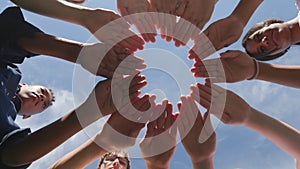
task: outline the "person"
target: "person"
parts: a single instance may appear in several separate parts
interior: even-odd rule
[[[148,0],[117,0],[117,6],[118,10],[122,16],[132,15],[128,17],[125,17],[125,20],[134,25],[140,33],[145,41],[148,42],[155,42],[155,37],[157,33],[155,27],[154,18],[153,20],[153,15],[147,12],[152,12],[151,6]]]
[[[17,113],[12,101],[10,101],[6,93],[7,89],[5,87],[10,80],[8,80],[6,74],[1,75],[1,82],[2,86],[1,91],[1,116],[5,116],[0,119],[6,119],[6,123],[1,123],[1,131],[6,130],[1,139],[0,150],[0,164],[1,168],[26,168],[34,161],[45,155],[82,129],[96,120],[106,115],[111,114],[117,110],[117,105],[126,105],[134,100],[134,105],[143,105],[148,101],[149,97],[145,96],[142,98],[138,98],[139,93],[138,90],[146,84],[143,81],[144,77],[138,76],[129,78],[121,79],[117,87],[111,86],[112,80],[110,79],[105,80],[98,83],[95,88],[85,102],[59,119],[48,125],[43,127],[36,131],[31,133],[30,129],[20,129],[12,122],[15,114]],[[111,87],[122,96],[120,102],[117,102],[112,98]],[[32,105],[39,104],[36,100],[36,95],[32,94],[29,97],[36,102],[30,104]],[[121,86],[127,84],[131,82],[129,93],[125,86]],[[12,74],[12,68],[7,67],[7,72]],[[11,79],[16,78],[14,74],[9,78]],[[31,108],[31,109],[36,111],[37,107]],[[134,127],[139,126],[134,123]],[[129,95],[130,100],[126,99]],[[108,133],[112,133],[110,130]]]
[[[124,150],[126,148],[133,146],[139,133],[141,130],[149,120],[155,108],[155,96],[144,95],[141,99],[134,99],[133,104],[137,110],[129,109],[125,109],[123,113],[118,111],[112,114],[104,125],[102,130],[96,135],[80,146],[57,161],[52,165],[48,168],[54,169],[75,168],[83,168],[87,165],[95,160],[104,154],[108,152],[112,152]],[[105,163],[101,169],[105,169],[108,165],[112,165],[112,163]]]
[[[236,50],[232,50],[219,54],[222,56],[219,58],[211,59],[207,59],[202,61],[199,59],[196,60],[194,66],[191,70],[196,77],[203,77],[208,78],[213,83],[227,82],[232,83],[241,81],[246,80],[254,80],[252,79],[262,80],[283,85],[296,88],[300,88],[300,83],[299,79],[300,71],[300,66],[296,65],[282,65],[266,63],[257,61],[244,52]]]
[[[211,24],[201,33],[194,38],[194,45],[189,52],[188,59],[193,59],[198,58],[203,59],[214,53],[219,50],[230,45],[235,42],[239,39],[242,33],[244,28],[248,22],[250,18],[257,8],[264,0],[256,0],[250,1],[244,0],[240,0],[238,4],[230,15],[222,19],[216,21]]]
[[[242,41],[242,45],[245,49],[248,54],[258,60],[265,61],[271,60],[279,57],[283,55],[287,52],[291,45],[297,44],[300,40],[300,33],[299,20],[298,16],[291,20],[285,22],[283,21],[274,19],[270,20],[266,20],[256,24],[251,28],[249,30],[244,37]]]
[[[190,39],[194,39],[201,31],[204,26],[209,20],[213,13],[215,4],[216,4],[217,0],[182,0],[181,4],[179,0],[176,14],[181,17],[180,18],[178,22],[176,23],[174,31],[174,36],[173,41],[175,42],[175,46],[185,45],[188,41]]]
[[[147,129],[146,133],[144,137],[141,141],[139,145],[143,160],[145,161],[147,169],[166,169],[170,168],[170,161],[175,152],[176,147],[177,127],[178,126],[176,120],[179,113],[173,114],[173,109],[172,105],[169,101],[165,99],[162,103],[157,105],[152,115],[151,119],[154,119],[147,124]]]
[[[216,151],[216,135],[212,126],[210,116],[207,111],[203,117],[194,101],[194,99],[190,96],[181,96],[181,102],[177,104],[180,112],[178,119],[178,127],[183,146],[190,158],[194,169],[213,169],[214,167],[213,158]]]
[[[218,86],[213,84],[208,83],[204,85],[200,84],[194,85],[191,87],[192,91],[192,97],[209,111],[209,113],[214,115],[226,124],[240,126],[245,126],[255,131],[264,136],[270,140],[276,145],[288,154],[292,156],[296,161],[296,168],[299,169],[300,151],[299,147],[300,135],[298,130],[283,122],[279,120],[273,118],[259,111],[252,107],[240,97],[231,91],[222,88]],[[225,96],[225,101],[224,108],[220,110],[220,98],[224,98],[222,97]]]
[[[112,47],[108,45],[100,43],[90,44],[77,42],[46,34],[31,24],[25,21],[21,10],[17,7],[9,7],[1,13],[0,18],[1,22],[6,23],[0,29],[0,36],[2,40],[0,43],[2,52],[0,57],[13,63],[22,63],[26,57],[27,58],[38,55],[47,55],[66,60],[71,62],[80,64],[84,68],[96,75],[105,76],[103,77],[111,78],[119,65],[120,67],[118,74],[135,74],[136,72],[135,67],[145,68],[143,60],[131,55],[133,53],[128,50],[120,48],[116,46]],[[19,48],[23,50],[18,55],[14,50],[20,51]],[[125,60],[124,64],[119,64]],[[30,55],[26,53],[35,53]]]
[[[100,159],[97,169],[108,169],[113,167],[117,169],[130,169],[130,158],[128,153],[124,151],[116,151],[112,152],[108,152],[103,155]]]
[[[49,0],[41,2],[42,1],[34,0],[23,1],[21,0],[10,0],[14,3],[22,8],[30,11],[36,13],[61,20],[80,25],[89,30],[97,38],[102,42],[109,45],[114,46],[116,45],[123,48],[126,48],[132,51],[136,51],[138,49],[143,49],[144,42],[142,39],[129,29],[127,22],[114,12],[109,10],[99,9],[101,8],[93,9],[89,8],[78,5],[64,1],[56,0]]]
[[[144,160],[145,160],[147,169],[169,168],[171,158],[174,154],[176,145],[177,125],[175,122],[178,114],[172,114],[172,104],[167,101],[169,100],[164,100],[162,104],[155,104],[154,101],[155,97],[151,96],[149,100],[150,105],[148,104],[145,105],[141,104],[140,110],[144,110],[148,109],[147,111],[142,113],[143,120],[136,121],[140,117],[134,119],[135,121],[131,121],[124,117],[119,113],[113,113],[109,119],[105,124],[101,132],[96,136],[57,161],[50,167],[51,169],[68,168],[82,168],[93,161],[97,158],[102,155],[98,169],[107,169],[111,167],[125,168],[130,169],[129,158],[123,151],[126,148],[134,145],[139,132],[149,120],[146,133],[139,145]]]
[[[21,73],[15,63],[22,63],[25,58],[35,56],[35,50],[30,50],[22,45],[25,39],[31,38],[36,34],[43,33],[38,29],[25,21],[19,8],[13,7],[6,10],[0,15],[0,19],[5,23],[1,28],[1,36],[2,38],[0,46],[1,50],[0,55],[0,67],[1,101],[0,113],[3,120],[1,124],[0,163],[0,168],[27,168],[30,163],[43,156],[52,150],[87,125],[103,116],[99,111],[103,112],[104,116],[117,110],[113,102],[110,88],[112,88],[122,96],[126,95],[133,99],[139,95],[138,90],[146,84],[144,77],[138,75],[134,76],[129,76],[124,78],[120,77],[121,81],[116,83],[120,86],[127,84],[131,84],[129,89],[124,92],[126,85],[123,89],[111,86],[112,78],[98,83],[88,99],[81,105],[60,119],[32,133],[29,128],[21,129],[14,121],[18,112],[26,118],[43,110],[49,106],[53,97],[50,90],[42,86],[31,86],[19,84],[21,77]],[[119,97],[122,98],[120,105],[125,105],[126,102],[123,97]],[[17,98],[19,89],[20,100]],[[29,44],[25,43],[28,46],[32,45],[28,40]],[[81,119],[76,118],[81,114]],[[48,44],[41,44],[44,47]],[[89,114],[87,110],[91,111]],[[20,102],[21,98],[23,102]]]

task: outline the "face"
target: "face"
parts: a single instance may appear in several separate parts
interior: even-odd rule
[[[125,157],[121,157],[118,155],[110,155],[106,156],[101,165],[100,169],[127,169],[128,163],[127,159]]]
[[[250,53],[254,55],[261,56],[265,56],[278,54],[283,52],[289,47],[292,45],[291,32],[289,28],[285,24],[279,23],[273,23],[273,24],[258,30],[252,34],[249,38],[246,43],[246,50]]]
[[[37,85],[32,85],[22,84],[20,90],[18,94],[22,101],[22,105],[19,114],[27,116],[30,116],[37,113],[41,112],[50,106],[51,102],[53,97],[49,89],[43,86]]]

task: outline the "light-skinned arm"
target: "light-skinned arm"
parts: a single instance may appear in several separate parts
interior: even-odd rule
[[[129,49],[133,51],[139,49],[143,49],[143,40],[133,33],[129,28],[130,27],[127,22],[120,18],[114,11],[97,8],[98,9],[94,9],[78,5],[61,0],[44,0],[46,1],[32,0],[25,1],[19,0],[12,0],[12,2],[21,7],[32,12],[58,19],[80,25],[86,28],[92,33],[101,41],[108,44],[113,45],[118,44],[118,45]],[[117,21],[113,23],[111,21]],[[115,33],[113,35],[111,31]],[[120,32],[117,35],[116,32]]]
[[[176,121],[177,115],[172,114],[172,104],[167,102],[169,100],[164,100],[162,104],[158,104],[156,108],[153,112],[153,116],[157,117],[156,119],[148,123],[147,128],[146,134],[140,144],[140,149],[142,153],[143,159],[145,160],[147,169],[166,169],[170,168],[170,162],[171,158],[174,154],[176,146],[177,125]]]
[[[80,64],[84,68],[94,74],[102,76],[109,78],[113,77],[116,69],[119,68],[117,74],[129,75],[133,75],[138,71],[135,69],[140,69],[145,68],[145,66],[142,59],[133,56],[131,51],[126,49],[120,48],[116,46],[112,47],[101,43],[93,44],[82,43],[61,38],[43,33],[35,33],[33,36],[20,38],[18,41],[19,46],[29,52],[36,54],[47,55],[66,60],[71,62]],[[125,63],[124,61],[120,67],[120,63],[125,60],[127,61]]]
[[[219,20],[209,25],[207,29],[203,31],[203,35],[199,35],[195,39],[195,44],[191,50],[189,57],[190,59],[199,57],[198,58],[202,59],[207,57],[216,51],[228,46],[237,41],[240,37],[246,24],[247,24],[252,15],[255,11],[258,6],[264,1],[262,0],[255,0],[251,1],[245,0],[240,0],[239,4],[236,7],[232,13],[227,17]],[[208,40],[206,40],[209,39],[209,43]]]
[[[77,108],[54,122],[30,134],[18,142],[14,143],[9,143],[2,149],[1,154],[2,162],[9,166],[18,166],[30,163],[45,155],[61,144],[83,128],[100,118],[116,111],[116,105],[123,105],[127,104],[137,97],[139,93],[138,90],[147,83],[143,80],[146,78],[139,76],[135,76],[133,80],[129,77],[121,80],[117,92],[124,97],[120,98],[122,103],[118,103],[112,99],[111,87],[111,80],[100,81],[85,102]],[[126,86],[122,88],[122,84],[128,84],[128,80],[130,84],[129,94]]]
[[[200,95],[201,97],[200,104],[210,111],[209,112],[213,114],[226,124],[235,125],[242,125],[252,129],[271,140],[275,144],[284,151],[293,157],[298,161],[300,158],[300,145],[299,147],[300,139],[300,134],[298,130],[279,120],[273,118],[253,108],[240,97],[231,91],[230,90],[226,90],[218,86],[209,84],[204,85],[198,84],[192,88],[193,93],[192,95],[195,100],[199,101]],[[220,99],[225,96],[226,100],[224,106],[224,110],[220,109]],[[199,93],[197,94],[197,89]]]
[[[180,5],[185,5],[184,10],[178,13],[181,18],[179,20],[176,25],[174,32],[174,36],[175,46],[185,45],[190,39],[194,39],[196,35],[198,35],[202,30],[204,26],[209,20],[213,12],[216,1],[214,0],[182,0],[185,2]]]
[[[118,112],[114,112],[104,125],[102,131],[94,137],[74,150],[63,157],[53,164],[50,168],[53,169],[78,168],[83,168],[104,154],[109,151],[121,150],[134,145],[136,138],[141,130],[145,125],[145,123],[150,117],[149,113],[142,114],[146,120],[143,122],[137,122],[138,120],[132,121],[128,119]],[[148,95],[145,96],[135,101],[134,105],[136,105],[138,109],[144,110],[149,109],[151,105],[143,103],[148,101],[148,99],[153,101],[153,95],[150,99]],[[119,140],[116,142],[114,141]]]
[[[210,78],[211,83],[226,82],[237,82],[249,79],[254,79],[262,80],[279,84],[291,87],[300,88],[300,79],[298,78],[300,74],[300,66],[293,66],[272,64],[261,62],[256,61],[245,53],[240,51],[228,51],[221,54],[221,58],[202,60],[196,59],[194,66],[191,70],[196,77],[203,77]]]
[[[213,169],[214,167],[213,161],[213,157],[216,151],[216,135],[210,121],[210,117],[207,112],[203,117],[194,101],[193,97],[187,96],[181,96],[181,103],[178,104],[178,108],[180,112],[178,119],[179,123],[178,127],[183,146],[189,155],[193,165],[193,169]]]

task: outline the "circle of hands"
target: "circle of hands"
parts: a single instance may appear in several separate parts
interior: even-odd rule
[[[234,120],[229,112],[237,113],[242,108],[246,109],[250,106],[238,96],[231,92],[213,84],[215,82],[231,82],[245,80],[252,76],[248,62],[252,62],[252,58],[240,57],[241,52],[235,51],[229,56],[225,53],[221,54],[221,59],[202,60],[216,51],[236,41],[242,32],[238,23],[235,29],[227,30],[228,36],[237,38],[228,38],[221,36],[220,27],[237,22],[232,16],[211,24],[205,31],[201,32],[201,30],[210,18],[217,0],[117,0],[119,13],[124,17],[119,16],[115,12],[101,9],[95,9],[93,15],[93,21],[87,22],[85,26],[103,43],[88,45],[82,51],[78,63],[86,69],[94,74],[109,78],[98,83],[85,104],[89,108],[99,109],[103,116],[111,114],[99,135],[95,139],[96,143],[108,150],[123,149],[134,145],[137,137],[142,129],[147,126],[146,134],[140,144],[140,148],[147,165],[157,168],[169,168],[168,163],[175,151],[177,134],[178,130],[183,145],[186,151],[190,155],[193,165],[203,165],[212,159],[216,149],[216,136],[210,120],[210,114],[214,114],[224,122],[243,123],[243,117],[236,116]],[[140,70],[146,68],[143,59],[134,56],[132,52],[143,49],[144,42],[155,42],[156,29],[160,29],[161,37],[169,42],[173,40],[177,47],[185,45],[191,38],[195,43],[189,53],[188,58],[196,60],[194,66],[191,70],[195,77],[201,77],[208,78],[214,76],[213,80],[206,80],[205,84],[196,84],[191,86],[191,92],[189,96],[182,96],[178,108],[179,112],[173,114],[173,105],[167,100],[155,104],[155,96],[147,94],[140,96],[140,89],[147,84],[145,77],[140,74]],[[249,70],[247,76],[239,77],[232,77],[230,71],[236,70],[239,66]],[[141,34],[142,38],[131,31],[129,23],[134,25]],[[201,114],[196,102],[208,110],[205,114]],[[98,101],[96,107],[88,102],[94,98]],[[229,67],[230,63],[238,60],[239,64],[235,67]],[[231,105],[236,102],[240,105],[239,109]],[[113,96],[112,91],[119,94],[117,98]],[[226,104],[219,99],[225,97]],[[78,0],[74,1],[78,3],[85,2]],[[219,70],[225,68],[225,72]],[[94,22],[98,18],[99,22]],[[118,79],[116,83],[112,81]]]

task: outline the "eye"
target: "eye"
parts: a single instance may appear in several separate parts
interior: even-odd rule
[[[45,95],[46,93],[45,89],[41,88],[40,87],[41,93]]]

